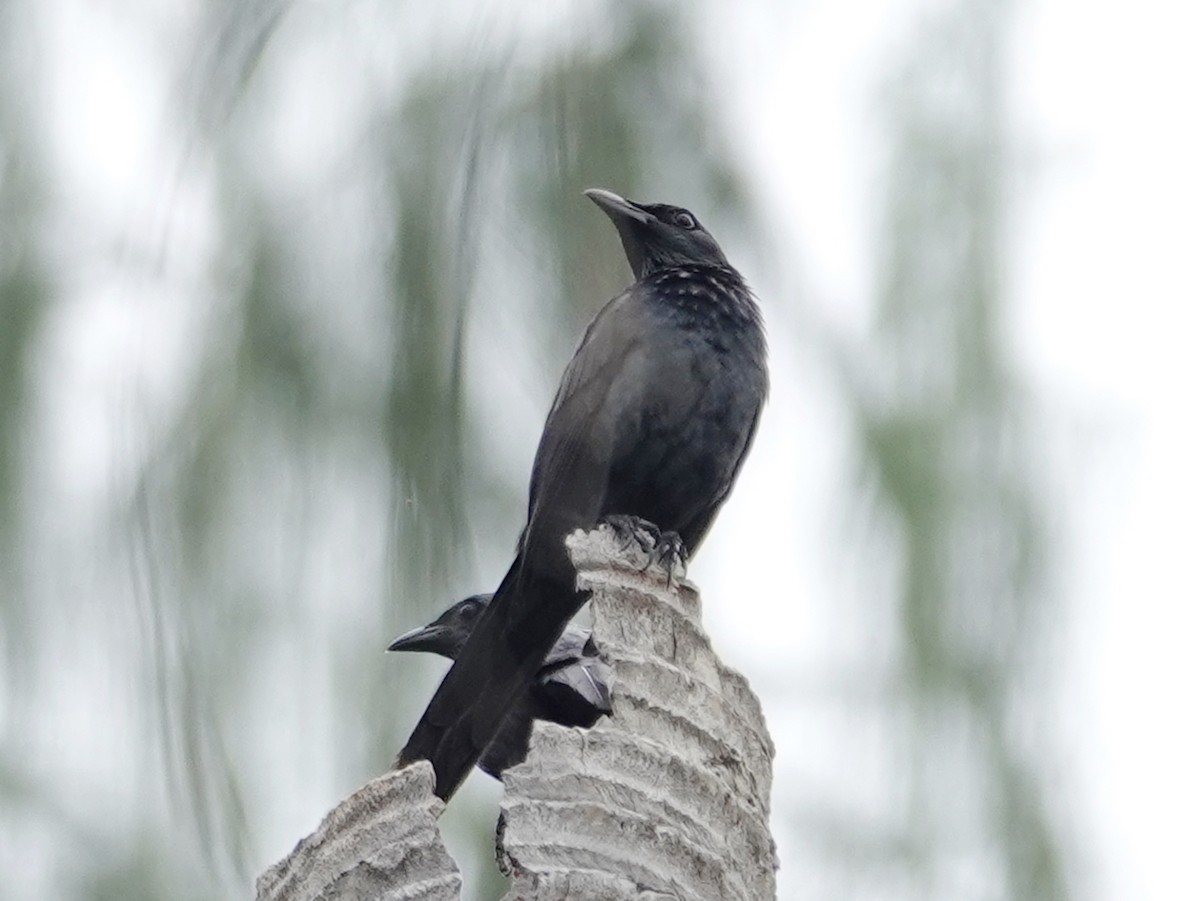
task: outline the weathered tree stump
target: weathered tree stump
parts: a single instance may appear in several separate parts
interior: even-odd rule
[[[567,540],[583,587],[591,588],[594,640],[615,670],[614,714],[587,731],[538,722],[527,761],[506,773],[496,858],[514,880],[506,901],[675,898],[765,901],[775,897],[775,854],[768,821],[773,750],[759,703],[743,677],[718,661],[700,624],[700,601],[693,586],[647,560],[637,543],[625,548],[606,526]],[[306,901],[319,898],[458,899],[462,880],[443,846],[434,821],[439,809],[428,764],[421,763],[370,782],[331,812],[318,830],[258,880],[259,901]]]
[[[444,805],[433,793],[434,777],[432,768],[425,760],[404,769],[390,772],[369,782],[327,814],[315,833],[303,839],[287,857],[267,870],[256,882],[258,901],[385,899],[389,901],[460,901],[462,876],[444,847],[435,821]]]

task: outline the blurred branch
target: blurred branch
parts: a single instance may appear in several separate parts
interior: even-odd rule
[[[774,898],[776,860],[768,823],[773,749],[758,701],[742,676],[718,661],[700,624],[700,599],[691,584],[671,581],[660,567],[645,568],[638,549],[622,549],[606,529],[569,540],[582,584],[592,589],[594,637],[617,673],[613,717],[589,732],[538,722],[528,760],[505,774],[506,791],[497,838],[497,860],[515,878],[508,900],[685,897],[721,899]],[[258,880],[259,901],[348,897],[456,898],[460,879],[432,824],[440,804],[432,795],[431,768],[422,763],[370,782],[329,814],[317,832]]]

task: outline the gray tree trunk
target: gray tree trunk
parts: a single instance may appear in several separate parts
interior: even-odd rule
[[[587,731],[538,722],[527,762],[506,772],[496,857],[514,881],[505,901],[678,898],[762,901],[774,898],[776,861],[768,821],[773,749],[758,702],[744,678],[718,661],[700,624],[700,601],[695,589],[656,566],[645,569],[645,554],[635,545],[624,549],[604,527],[568,540],[582,586],[590,589],[595,641],[614,668],[613,716]],[[435,822],[442,805],[432,794],[432,771],[425,762],[374,779],[328,814],[317,831],[257,880],[258,901],[308,901],[312,899],[459,899],[461,875],[443,847]]]

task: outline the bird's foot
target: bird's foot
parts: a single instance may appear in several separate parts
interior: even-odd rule
[[[668,587],[671,586],[676,569],[685,577],[687,568],[687,551],[679,534],[673,531],[659,533],[658,540],[650,553],[650,560],[647,564],[647,569],[654,564],[662,566],[666,573]]]
[[[621,514],[615,514],[603,518],[602,523],[608,526],[621,544],[621,550],[626,551],[635,543],[646,556],[647,560],[641,571],[645,572],[655,565],[663,566],[667,575],[667,585],[671,585],[676,567],[686,574],[687,558],[686,549],[678,533],[671,531],[664,532],[651,522],[636,516]]]

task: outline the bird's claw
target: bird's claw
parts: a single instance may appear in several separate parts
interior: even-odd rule
[[[620,542],[622,552],[627,550],[636,543],[648,559],[640,571],[645,572],[655,565],[661,565],[666,571],[668,587],[672,584],[674,572],[677,566],[686,573],[687,559],[686,549],[679,534],[672,531],[664,532],[651,522],[636,516],[620,514],[605,517],[602,522],[608,526]]]
[[[686,575],[687,563],[687,552],[682,540],[678,533],[671,531],[660,534],[657,543],[650,553],[646,569],[655,564],[662,566],[666,572],[668,588],[672,584],[673,576],[677,568],[681,571],[681,575]]]

